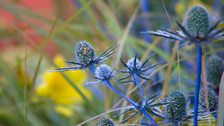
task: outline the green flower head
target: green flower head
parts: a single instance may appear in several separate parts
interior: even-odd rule
[[[210,88],[208,88],[208,98],[209,110],[212,111],[216,110],[218,105],[218,101],[216,93]],[[199,103],[200,107],[202,107],[202,109],[206,109],[206,106],[205,93],[203,89],[200,90]]]
[[[103,118],[98,122],[97,126],[115,126],[115,125],[112,119],[107,118]]]
[[[168,96],[167,100],[168,104],[166,107],[166,115],[168,119],[173,119],[171,120],[180,121],[185,115],[186,117],[186,101],[185,97],[183,93],[179,91],[174,91],[172,92],[168,95]]]
[[[204,35],[208,32],[209,28],[209,19],[207,10],[202,6],[195,6],[191,8],[187,13],[185,17],[185,21],[184,24],[187,31],[191,36],[196,37],[201,37],[206,36]]]
[[[213,56],[209,57],[209,58],[206,63],[206,74],[208,82],[212,83],[215,87],[218,87],[220,83],[221,78],[224,70],[224,67],[222,59],[216,56]]]

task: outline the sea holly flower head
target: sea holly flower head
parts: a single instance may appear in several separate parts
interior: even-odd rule
[[[95,53],[93,49],[92,45],[91,45],[86,41],[80,41],[76,46],[75,52],[74,52],[77,57],[78,61],[83,64],[88,64],[94,59],[95,55]]]
[[[218,102],[217,94],[209,87],[208,90],[208,99],[209,111],[212,112],[217,110]],[[205,92],[202,88],[200,91],[199,104],[202,109],[206,110],[206,103],[205,96]]]
[[[130,68],[132,71],[136,69],[137,70],[139,70],[142,64],[139,60],[140,59],[134,58],[132,58],[128,60],[126,64],[127,64],[128,68]]]
[[[137,57],[136,55],[135,57],[128,60],[126,64],[121,58],[121,62],[125,68],[124,68],[118,71],[121,73],[125,73],[128,74],[124,77],[118,80],[121,81],[122,81],[126,79],[135,74],[137,74],[137,76],[145,80],[149,80],[150,79],[145,76],[148,75],[148,71],[154,68],[158,65],[164,62],[161,62],[149,65],[148,62],[154,55],[154,54],[150,56],[145,60],[146,61],[140,62],[140,61]],[[126,82],[125,80],[124,82]]]
[[[167,118],[173,120],[178,121],[182,120],[182,118],[186,116],[186,99],[183,93],[179,91],[174,91],[172,92],[168,95],[167,100],[168,103],[166,107],[166,114]]]
[[[216,89],[219,86],[222,75],[224,71],[224,65],[222,59],[216,56],[212,56],[210,57],[209,57],[206,63],[206,74],[208,82],[210,82]]]
[[[190,44],[194,44],[197,46],[201,46],[205,44],[211,44],[213,41],[222,39],[224,36],[224,28],[223,28],[216,30],[216,29],[220,23],[220,21],[219,21],[212,26],[210,26],[209,21],[209,17],[206,9],[202,6],[194,6],[188,11],[185,17],[184,25],[183,26],[178,22],[177,21],[177,25],[179,28],[180,29],[174,32],[167,30],[147,31],[143,33],[149,33],[149,34],[161,37],[167,38],[178,41],[183,42],[179,47],[186,46],[184,45]]]
[[[186,30],[191,36],[196,37],[201,37],[205,36],[209,29],[209,19],[207,10],[202,6],[195,6],[191,8],[187,13],[185,17],[184,25],[185,25]]]
[[[103,64],[99,66],[96,68],[95,75],[95,77],[102,80],[109,80],[112,76],[113,71],[111,67],[105,64]]]
[[[98,126],[115,126],[115,125],[112,119],[107,118],[104,118],[100,119],[100,120],[97,125]]]
[[[94,49],[91,44],[84,40],[82,41],[80,41],[76,46],[75,51],[74,53],[77,59],[77,61],[65,61],[69,64],[75,65],[71,67],[59,68],[54,71],[64,71],[71,70],[84,69],[90,67],[92,65],[99,64],[101,63],[113,55],[114,52],[113,52],[116,47],[116,44],[113,45],[102,53],[101,55],[97,56],[94,50]]]

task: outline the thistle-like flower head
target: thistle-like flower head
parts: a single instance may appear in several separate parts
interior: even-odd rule
[[[86,41],[81,41],[76,45],[75,50],[75,52],[74,52],[79,62],[83,64],[88,64],[94,59],[95,53],[91,44]]]
[[[150,56],[145,60],[146,61],[140,62],[140,61],[135,55],[135,57],[128,60],[126,64],[121,58],[121,62],[125,68],[124,68],[118,71],[122,73],[127,73],[127,76],[120,79],[118,80],[124,80],[128,78],[134,74],[134,73],[138,75],[141,78],[146,80],[150,80],[149,79],[145,77],[148,73],[147,72],[152,69],[158,65],[162,63],[162,62],[157,63],[155,64],[149,65],[148,62],[154,55],[154,54]]]
[[[113,45],[102,53],[101,55],[97,56],[95,52],[93,46],[92,48],[91,44],[86,41],[82,40],[84,41],[81,41],[76,45],[75,52],[74,52],[77,59],[77,61],[65,61],[68,63],[73,65],[75,66],[69,67],[56,69],[55,71],[64,71],[71,70],[84,69],[89,67],[89,66],[101,63],[110,57],[111,57],[114,52],[113,52],[116,47],[116,44]]]
[[[183,118],[184,117],[186,116],[186,99],[183,93],[179,91],[174,91],[172,92],[168,95],[167,100],[168,103],[166,107],[166,112],[167,118],[173,120],[177,121],[181,121]]]
[[[139,70],[142,64],[139,60],[140,59],[134,58],[132,58],[128,60],[126,64],[127,64],[128,68],[132,69],[130,70],[136,70],[134,69]]]
[[[206,63],[206,74],[208,82],[212,83],[215,87],[215,88],[219,86],[222,75],[224,71],[224,67],[222,59],[216,56],[213,56],[209,57],[209,58]]]
[[[103,118],[98,122],[97,126],[115,126],[115,125],[112,119],[107,118]]]
[[[208,88],[208,100],[209,108],[210,112],[215,111],[217,109],[218,103],[218,99],[216,93],[210,88]],[[202,109],[206,110],[206,103],[205,96],[205,92],[202,88],[200,91],[199,102],[200,107],[202,107]]]
[[[103,64],[99,66],[96,68],[95,75],[95,77],[102,80],[107,80],[111,78],[112,77],[112,73],[113,71],[111,67],[105,64]]]
[[[191,8],[187,13],[185,17],[185,21],[184,23],[186,30],[191,36],[196,37],[201,37],[205,36],[209,29],[209,19],[207,10],[202,6],[195,6]]]
[[[184,26],[182,26],[178,21],[177,24],[180,30],[178,30],[174,32],[167,30],[147,31],[143,33],[149,33],[149,34],[157,36],[171,39],[183,42],[179,47],[186,46],[184,45],[190,44],[194,44],[197,46],[201,46],[205,44],[211,44],[213,41],[222,39],[224,36],[224,28],[223,28],[216,30],[217,27],[220,23],[220,21],[219,21],[212,26],[210,28],[209,17],[207,11],[203,6],[194,6],[187,12],[184,23]]]

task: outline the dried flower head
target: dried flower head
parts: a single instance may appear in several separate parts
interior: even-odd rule
[[[221,78],[224,71],[224,67],[222,59],[216,56],[213,56],[209,57],[209,58],[206,63],[206,74],[208,82],[212,83],[215,87],[218,87],[220,83]]]
[[[183,118],[184,117],[186,116],[186,101],[185,97],[183,93],[179,91],[175,91],[171,92],[168,96],[167,100],[168,104],[166,107],[166,114],[167,118],[173,120],[177,121],[181,121]]]
[[[95,77],[102,80],[107,80],[111,78],[112,77],[112,73],[113,71],[111,67],[105,64],[103,64],[99,66],[96,68],[95,75]]]
[[[216,110],[218,105],[218,99],[216,93],[210,88],[208,88],[208,97],[209,111],[211,112]],[[205,96],[205,92],[202,88],[200,91],[199,104],[201,108],[202,106],[202,109],[206,110],[206,103]]]
[[[115,125],[112,119],[107,118],[103,118],[98,122],[97,126],[115,126]]]

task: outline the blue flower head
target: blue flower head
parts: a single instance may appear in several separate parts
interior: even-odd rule
[[[99,66],[96,68],[95,75],[95,77],[102,80],[109,80],[112,76],[113,71],[111,67],[105,64],[103,64]]]
[[[148,62],[154,55],[154,54],[150,56],[145,60],[146,61],[140,62],[140,61],[135,55],[135,57],[128,60],[126,64],[121,58],[121,62],[125,68],[124,68],[120,70],[119,71],[119,72],[128,74],[127,76],[120,79],[118,80],[124,80],[135,74],[139,77],[146,80],[150,80],[146,77],[145,76],[149,74],[147,72],[163,62],[161,62],[149,65]]]
[[[178,22],[177,21],[177,26],[178,26],[180,30],[178,30],[175,32],[174,32],[167,30],[148,31],[143,33],[149,33],[149,34],[157,36],[172,39],[182,42],[184,43],[179,46],[181,47],[188,44],[194,44],[197,46],[201,46],[205,44],[211,44],[213,41],[222,39],[224,36],[224,28],[216,30],[217,27],[220,23],[220,21],[219,21],[212,26],[209,25],[209,19],[207,11],[203,6],[193,6],[188,12],[185,17],[184,26],[183,26]]]
[[[137,70],[139,70],[142,64],[139,60],[140,59],[134,58],[132,58],[128,60],[126,64],[127,64],[128,68],[130,68],[132,71],[136,69]]]
[[[84,41],[80,41],[76,46],[75,51],[74,53],[77,59],[77,61],[65,61],[68,63],[73,65],[75,66],[69,67],[56,69],[56,71],[64,71],[71,70],[84,69],[94,65],[97,64],[101,63],[113,55],[114,52],[113,52],[116,47],[116,44],[113,45],[102,53],[101,55],[97,56],[92,46],[87,41],[83,40]]]

